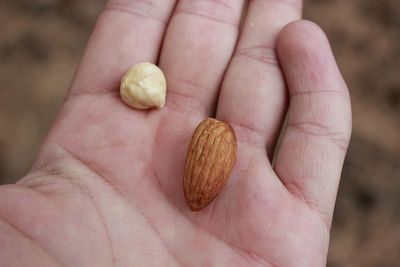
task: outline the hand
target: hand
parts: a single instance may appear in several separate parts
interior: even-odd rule
[[[326,37],[316,25],[306,21],[295,21],[301,18],[301,0],[254,0],[249,3],[244,25],[239,35],[239,24],[244,0],[210,1],[181,0],[173,11],[175,1],[123,1],[111,0],[99,19],[68,95],[30,173],[17,184],[0,187],[0,266],[297,266],[325,266],[328,248],[330,225],[342,166],[349,139],[351,124],[350,103],[347,89],[335,62]],[[208,115],[232,124],[238,139],[238,158],[230,179],[220,195],[204,211],[193,213],[186,207],[183,194],[183,172],[186,149],[192,133],[199,122]],[[161,110],[140,111],[129,108],[119,99],[119,79],[131,65],[142,61],[156,62],[165,72],[168,83],[167,105]],[[278,153],[271,164],[279,133],[288,110],[287,122]]]

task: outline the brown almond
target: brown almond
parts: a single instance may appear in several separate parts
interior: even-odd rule
[[[187,152],[184,179],[184,192],[187,205],[193,211],[199,211],[209,205],[223,188],[229,177],[235,162],[237,146],[235,134],[230,125],[212,118],[207,118],[198,125],[193,135]]]

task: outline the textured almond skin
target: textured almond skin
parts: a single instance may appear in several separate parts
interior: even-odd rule
[[[193,135],[187,152],[184,179],[184,192],[187,205],[193,211],[199,211],[209,205],[222,189],[228,179],[235,162],[237,146],[236,137],[232,128],[226,123],[211,118],[207,118],[198,125]]]

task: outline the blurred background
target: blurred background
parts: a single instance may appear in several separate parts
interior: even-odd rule
[[[315,21],[326,31],[341,69],[349,86],[352,98],[354,123],[352,140],[344,167],[334,218],[328,263],[328,267],[400,267],[400,0],[310,0],[305,2],[305,18]],[[27,172],[45,134],[63,100],[96,18],[104,4],[105,0],[0,0],[0,184],[12,183]]]

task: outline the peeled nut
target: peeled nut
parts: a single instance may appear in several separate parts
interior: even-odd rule
[[[143,62],[145,63],[139,63],[130,68],[126,74],[121,78],[120,94],[123,101],[128,105],[134,108],[139,109],[161,108],[165,105],[166,91],[166,81],[163,72],[154,64]]]

